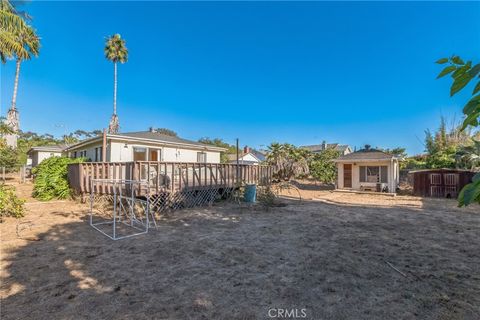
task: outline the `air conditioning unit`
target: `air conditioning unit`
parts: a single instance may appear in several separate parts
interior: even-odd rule
[[[377,183],[376,186],[376,191],[379,192],[388,192],[388,187],[387,183]]]

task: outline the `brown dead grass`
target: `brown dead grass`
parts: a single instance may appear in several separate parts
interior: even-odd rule
[[[1,237],[1,319],[268,319],[269,308],[307,308],[307,319],[477,319],[480,312],[480,206],[460,210],[452,200],[331,193],[327,191],[302,191],[304,197],[313,200],[291,201],[287,206],[272,208],[268,213],[258,209],[224,203],[213,207],[181,211],[163,219],[158,229],[146,235],[114,242],[89,227],[86,221],[87,207],[70,201],[42,203],[29,199],[27,204],[28,214],[20,220],[10,219],[0,225]],[[18,192],[28,198],[31,185],[21,185]]]

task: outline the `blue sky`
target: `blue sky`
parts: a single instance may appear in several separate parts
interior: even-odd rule
[[[22,65],[17,106],[21,109],[21,129],[58,135],[78,129],[91,130],[106,127],[112,111],[113,67],[103,56],[104,38],[118,32],[126,41],[130,53],[128,63],[119,66],[118,110],[122,131],[140,131],[152,126],[172,128],[185,138],[219,137],[232,144],[237,136],[242,144],[261,148],[273,141],[297,144],[316,144],[325,140],[359,147],[367,143],[379,147],[405,146],[410,154],[423,152],[424,129],[437,128],[441,114],[452,120],[461,118],[461,108],[468,96],[464,94],[449,98],[450,79],[434,80],[441,67],[433,63],[440,57],[456,54],[477,61],[480,57],[480,3],[414,2],[399,3],[391,2],[308,2],[300,3],[278,2],[194,2],[33,2],[23,7],[34,17],[34,24],[42,38],[41,56]],[[1,67],[1,115],[5,114],[11,99],[15,63],[10,62]]]

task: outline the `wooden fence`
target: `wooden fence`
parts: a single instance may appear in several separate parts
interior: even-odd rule
[[[155,162],[148,161],[140,161],[136,162],[89,162],[68,165],[68,178],[70,187],[80,194],[90,193],[92,187],[91,180],[96,179],[145,181],[143,188],[149,187],[149,194],[157,194],[167,192],[175,193],[179,191],[198,190],[212,188],[230,188],[245,183],[255,183],[261,185],[270,184],[274,170],[272,166],[201,163]],[[107,187],[101,185],[94,186],[94,193],[108,194],[112,191]],[[146,190],[139,190],[138,194],[142,194]]]

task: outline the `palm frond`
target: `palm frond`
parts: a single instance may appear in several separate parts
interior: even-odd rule
[[[108,37],[105,45],[104,52],[106,59],[107,59],[113,62],[117,62],[124,63],[128,61],[128,50],[126,46],[126,42],[119,34],[115,34],[109,37]]]

